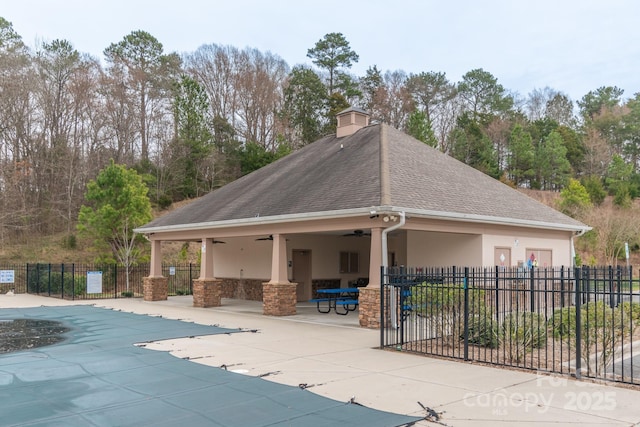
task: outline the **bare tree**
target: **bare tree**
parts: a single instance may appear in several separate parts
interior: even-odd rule
[[[603,258],[596,261],[601,262],[614,266],[618,264],[618,260],[622,258],[625,242],[632,244],[640,241],[640,217],[634,209],[620,209],[608,203],[587,211],[584,221],[588,224],[593,227],[593,232],[597,237],[595,240],[595,251]]]
[[[282,109],[283,95],[283,84],[288,73],[288,67],[285,61],[270,53],[264,54],[254,49],[248,49],[242,52],[241,71],[236,78],[236,89],[239,107],[237,114],[240,120],[236,129],[241,138],[247,141],[257,142],[270,151],[275,151],[277,147],[277,137],[276,133],[277,119],[276,112]]]
[[[374,95],[371,110],[372,118],[388,124],[398,129],[404,129],[408,118],[410,114],[415,108],[413,99],[407,85],[407,74],[401,70],[392,71],[387,71],[383,77],[383,84],[377,88]]]
[[[110,66],[109,71],[113,74],[119,76],[121,82],[125,84],[127,93],[132,96],[129,105],[134,105],[137,116],[141,159],[145,161],[149,159],[150,141],[150,135],[148,129],[151,121],[157,118],[154,109],[163,97],[165,101],[169,101],[167,91],[170,85],[168,81],[175,75],[180,62],[179,58],[176,54],[164,55],[162,44],[150,34],[144,31],[135,31],[124,37],[119,43],[112,44],[103,52]]]
[[[34,79],[31,53],[10,23],[3,18],[0,18],[0,94],[0,176],[0,232],[2,237],[20,237],[22,232],[38,221],[34,216],[37,212],[37,188],[33,180],[32,157],[35,151],[31,144],[31,138],[33,125],[32,118],[36,111],[32,102],[31,91]],[[24,219],[33,219],[32,223]]]
[[[541,89],[535,89],[531,92],[528,95],[525,102],[525,109],[529,120],[533,122],[534,121],[540,120],[546,117],[547,106],[549,102],[555,98],[560,93],[548,86]]]
[[[283,89],[289,70],[286,62],[274,54],[261,52],[255,49],[246,49],[241,51],[236,48],[212,44],[200,47],[195,53],[184,56],[185,70],[204,88],[210,100],[212,117],[221,117],[227,121],[241,140],[248,142],[255,142],[272,151],[277,148],[277,130],[279,125],[276,112],[282,109],[283,97]]]
[[[601,137],[600,133],[595,128],[587,128],[583,141],[586,150],[584,158],[584,174],[587,176],[604,176],[608,167],[611,158],[613,154],[610,147],[605,139]]]
[[[486,133],[493,143],[498,157],[498,164],[501,170],[505,170],[507,167],[508,147],[512,124],[511,121],[500,118],[496,118],[486,127]]]
[[[215,44],[202,45],[193,53],[183,56],[185,71],[204,87],[211,103],[211,117],[220,117],[226,120],[235,128],[235,123],[237,118],[235,113],[238,108],[238,95],[235,89],[241,53],[237,48],[230,46],[219,46]]]

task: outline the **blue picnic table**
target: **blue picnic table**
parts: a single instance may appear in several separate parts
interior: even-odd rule
[[[316,303],[318,312],[323,313],[329,313],[332,309],[336,314],[345,315],[351,311],[355,311],[358,307],[358,300],[359,288],[355,287],[349,288],[340,288],[318,289],[316,293],[323,296],[312,299],[308,302]],[[342,310],[338,310],[338,306],[342,308]]]

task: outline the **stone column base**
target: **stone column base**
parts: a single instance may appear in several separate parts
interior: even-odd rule
[[[361,327],[373,329],[378,329],[381,327],[380,305],[381,302],[380,297],[381,292],[379,288],[368,287],[364,287],[359,289],[359,295],[358,299],[359,303],[359,322]]]
[[[155,277],[143,277],[143,287],[144,301],[159,301],[168,299],[168,278],[163,276],[159,276]]]
[[[221,306],[222,290],[222,280],[218,279],[193,279],[193,306],[203,308]]]
[[[274,283],[268,282],[263,284],[263,314],[273,316],[287,316],[296,314],[297,292],[296,293],[297,283]]]

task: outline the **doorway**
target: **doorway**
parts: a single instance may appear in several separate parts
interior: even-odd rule
[[[494,247],[494,265],[503,268],[507,268],[511,266],[511,248],[507,247]]]
[[[312,288],[311,259],[311,250],[292,250],[292,281],[297,284],[297,302],[307,301],[312,298]]]
[[[552,261],[552,250],[547,249],[543,249],[527,248],[526,251],[527,259],[525,262],[531,260],[532,264],[535,260],[536,261],[534,265],[536,266],[545,268],[553,266]]]

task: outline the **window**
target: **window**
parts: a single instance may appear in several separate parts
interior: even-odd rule
[[[359,254],[356,252],[340,252],[340,273],[359,273]]]

